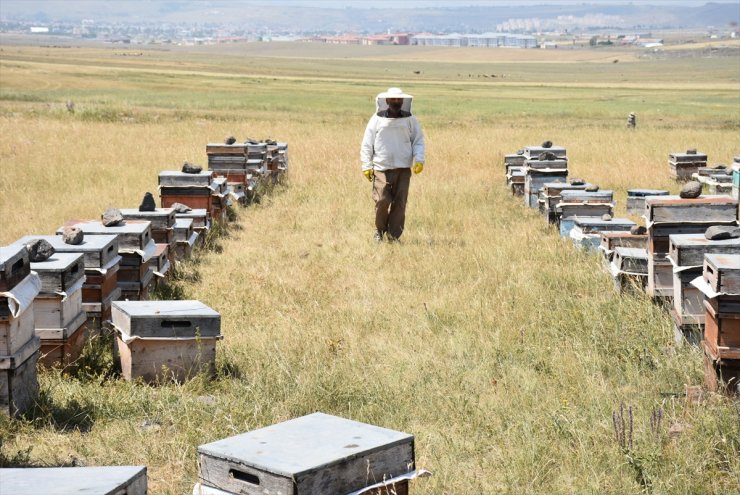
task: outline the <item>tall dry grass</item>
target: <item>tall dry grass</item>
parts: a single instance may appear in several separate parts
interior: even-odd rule
[[[171,109],[166,80],[146,74],[131,102],[122,96],[117,80],[63,78],[78,95],[80,111],[68,116],[51,94],[4,83],[2,90],[20,96],[0,102],[0,196],[0,244],[31,233],[50,233],[67,218],[95,217],[108,206],[134,207],[146,191],[155,192],[157,172],[178,167],[183,160],[205,163],[205,144],[228,135],[276,138],[290,143],[289,183],[271,192],[261,203],[239,211],[238,220],[214,250],[183,268],[185,296],[203,301],[221,313],[224,339],[218,350],[218,380],[152,387],[95,374],[74,378],[47,371],[40,375],[42,391],[37,408],[23,421],[0,420],[0,460],[18,465],[147,464],[152,494],[187,494],[196,479],[196,448],[200,444],[315,411],[322,411],[415,434],[417,465],[434,471],[434,477],[414,483],[414,493],[734,493],[740,484],[740,419],[737,401],[713,394],[697,405],[684,397],[684,385],[702,384],[701,352],[691,346],[675,347],[669,316],[643,296],[617,296],[597,257],[575,250],[519,199],[510,197],[503,184],[502,155],[547,139],[568,148],[572,173],[614,190],[622,213],[627,187],[678,188],[668,177],[667,154],[693,146],[710,154],[710,160],[727,162],[738,150],[738,105],[721,99],[714,118],[688,116],[678,111],[713,95],[676,93],[670,88],[648,95],[661,103],[645,105],[644,114],[664,114],[663,120],[638,121],[637,132],[628,132],[620,105],[592,103],[593,114],[566,108],[559,113],[543,104],[570,96],[570,88],[522,90],[527,99],[501,101],[488,89],[425,85],[403,88],[419,96],[414,104],[427,134],[428,156],[424,172],[412,180],[406,231],[399,245],[373,243],[371,188],[359,172],[358,147],[374,94],[388,84],[295,81],[266,83],[241,90],[239,84],[201,76],[185,87],[173,82],[186,110]],[[623,447],[614,439],[613,412],[632,407],[632,445]],[[257,110],[242,107],[244,101],[262,101]],[[663,417],[656,427],[649,420],[659,410]],[[599,95],[607,100],[617,96],[606,88]],[[287,109],[285,100],[307,102]]]

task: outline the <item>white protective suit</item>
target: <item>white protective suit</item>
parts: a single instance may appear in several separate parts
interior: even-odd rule
[[[376,112],[367,124],[361,148],[360,157],[363,171],[371,169],[378,171],[402,168],[410,168],[416,162],[424,163],[425,158],[424,137],[420,124],[415,117],[411,114],[412,96],[402,93],[398,88],[390,88],[387,92],[381,93],[376,98]],[[404,98],[402,111],[409,114],[398,118],[387,118],[378,114],[384,114],[388,107],[385,98]]]

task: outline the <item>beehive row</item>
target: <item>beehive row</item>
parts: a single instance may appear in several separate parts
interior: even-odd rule
[[[124,221],[108,226],[100,220],[69,220],[52,235],[27,235],[0,250],[0,408],[8,414],[16,415],[28,409],[34,402],[37,392],[36,361],[47,366],[71,367],[79,357],[91,334],[99,333],[104,322],[112,320],[117,301],[147,301],[151,290],[166,281],[172,265],[188,259],[203,242],[214,221],[226,223],[229,217],[223,214],[233,200],[246,205],[244,187],[248,182],[255,192],[263,181],[277,181],[287,170],[287,144],[267,142],[258,147],[265,173],[243,177],[244,182],[231,182],[217,171],[162,171],[158,178],[161,208],[118,209]],[[215,339],[205,341],[198,335],[198,358],[202,363],[196,363],[188,348],[195,340],[177,336],[177,344],[163,328],[163,335],[144,338],[119,331],[115,353],[118,360],[129,359],[122,375],[130,380],[139,377],[150,382],[166,379],[182,380],[202,370],[211,371],[215,360]],[[40,239],[46,241],[54,250],[54,255],[43,261],[31,262],[25,245]],[[73,227],[82,231],[83,241],[69,245],[63,239],[64,229]],[[140,363],[144,355],[142,348],[147,348],[147,365]]]
[[[643,232],[636,230],[637,225],[629,219],[612,217],[615,204],[612,191],[598,189],[578,180],[567,181],[567,159],[563,148],[555,147],[557,151],[553,158],[563,160],[557,170],[550,165],[540,166],[541,160],[533,160],[532,155],[540,152],[541,148],[529,147],[505,157],[507,186],[514,195],[523,195],[525,205],[539,208],[547,224],[555,224],[561,236],[569,238],[580,248],[601,251],[605,266],[613,278],[618,291],[644,291],[669,311],[675,325],[677,342],[689,341],[694,344],[710,341],[710,336],[722,332],[715,329],[718,320],[709,316],[705,295],[692,283],[703,275],[704,255],[740,255],[740,239],[709,240],[706,234],[708,228],[714,226],[732,228],[738,225],[738,199],[725,195],[708,195],[690,199],[669,195],[668,191],[649,189],[632,189],[627,192],[627,211],[634,214],[642,213],[647,225]],[[732,390],[732,353],[713,353],[706,358],[713,364],[707,366],[707,384],[716,383],[719,370],[730,379],[724,382]],[[711,186],[710,180],[726,183],[726,178],[716,181],[720,175],[728,176],[723,169],[697,168],[695,178],[707,178],[703,182]],[[672,154],[670,158],[681,166],[694,166],[707,156],[693,153]],[[740,156],[732,167],[734,177],[740,176]],[[728,317],[723,313],[725,328],[729,328]],[[707,330],[709,324],[715,325]]]

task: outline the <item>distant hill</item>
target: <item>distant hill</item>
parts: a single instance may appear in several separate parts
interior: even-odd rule
[[[84,19],[110,23],[151,24],[181,23],[207,25],[236,25],[251,30],[270,29],[274,31],[311,32],[381,32],[385,31],[480,32],[495,30],[496,26],[511,19],[530,19],[553,20],[561,16],[572,16],[574,24],[584,30],[601,27],[624,29],[632,28],[723,27],[740,22],[740,3],[709,3],[699,7],[639,4],[619,5],[596,5],[592,4],[482,7],[478,6],[442,8],[345,8],[293,7],[280,4],[260,5],[247,1],[212,0],[208,1],[158,0],[127,2],[108,0],[3,0],[0,15],[4,21],[20,20],[47,23],[56,21],[80,22]]]

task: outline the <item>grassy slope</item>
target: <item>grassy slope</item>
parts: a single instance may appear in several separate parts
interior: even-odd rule
[[[114,380],[65,378],[44,372],[40,405],[27,421],[0,422],[1,458],[36,464],[147,464],[152,493],[187,493],[196,477],[196,445],[317,410],[415,433],[418,465],[433,470],[435,477],[415,483],[414,493],[639,493],[646,482],[654,493],[732,493],[739,485],[740,419],[737,402],[714,395],[698,406],[682,397],[684,385],[702,383],[701,353],[695,348],[674,348],[669,317],[643,297],[616,297],[596,258],[579,253],[503,189],[502,155],[548,138],[568,148],[573,173],[616,190],[621,212],[629,186],[677,189],[667,176],[667,153],[693,146],[710,154],[710,160],[728,162],[737,151],[740,110],[735,94],[689,82],[652,84],[654,74],[686,69],[686,60],[659,69],[641,62],[630,69],[643,76],[644,88],[575,87],[583,83],[620,83],[609,64],[538,63],[522,68],[521,86],[494,87],[486,83],[441,83],[443,76],[401,86],[413,93],[428,138],[428,167],[413,181],[404,244],[378,246],[370,241],[372,204],[357,165],[358,143],[375,94],[389,83],[355,80],[372,67],[357,59],[334,61],[330,81],[310,62],[292,79],[264,79],[265,66],[289,77],[293,60],[268,59],[234,72],[261,77],[214,77],[227,68],[226,57],[182,54],[149,65],[193,74],[118,69],[130,61],[96,52],[104,68],[61,66],[67,60],[64,49],[42,57],[23,51],[11,58],[3,51],[0,114],[0,218],[8,219],[0,230],[0,244],[30,233],[49,233],[69,217],[95,217],[107,206],[129,207],[138,204],[144,191],[155,191],[157,171],[178,167],[182,160],[205,163],[204,144],[228,135],[276,138],[290,142],[291,182],[260,205],[241,211],[238,224],[221,243],[222,253],[209,253],[186,270],[194,281],[183,285],[187,296],[202,300],[222,313],[224,340],[219,349],[220,380],[154,388]],[[611,415],[622,403],[634,409],[634,448],[624,452],[615,443]],[[732,88],[740,76],[727,60],[692,60],[714,73],[719,87]],[[631,109],[638,113],[638,133],[624,130],[624,120]],[[560,83],[544,88],[523,81],[545,81],[543,74],[556,74]],[[651,430],[650,415],[660,409],[664,414],[659,429]],[[71,97],[78,103],[75,115],[66,114],[62,102]],[[473,62],[478,74],[489,70],[486,62]],[[451,65],[434,70],[456,75]]]

